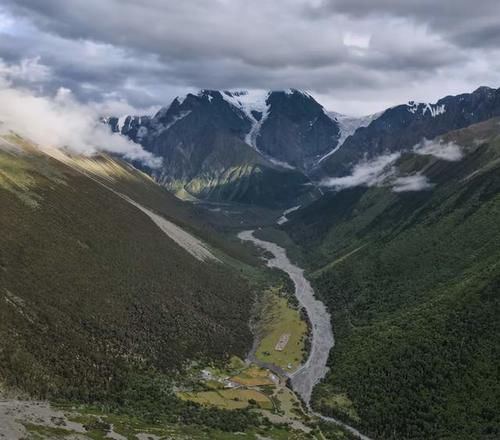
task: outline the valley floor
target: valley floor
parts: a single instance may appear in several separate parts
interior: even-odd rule
[[[311,349],[308,357],[304,364],[292,373],[285,374],[290,380],[294,392],[302,398],[309,411],[311,397],[314,386],[324,378],[328,371],[327,363],[329,354],[334,345],[334,341],[330,316],[324,304],[315,298],[314,292],[309,282],[304,276],[304,271],[289,260],[285,249],[275,243],[256,238],[253,231],[245,231],[238,235],[240,239],[251,242],[270,253],[273,257],[269,259],[267,263],[269,267],[279,269],[285,272],[294,283],[295,295],[299,302],[306,312],[311,324],[312,333],[311,342]],[[326,422],[332,423],[340,427],[354,437],[363,440],[371,440],[355,428],[332,417],[326,417],[319,414],[313,414]]]
[[[78,406],[53,407],[47,402],[12,400],[0,400],[0,439],[19,440],[64,439],[68,440],[101,439],[129,440],[192,439],[250,439],[254,440],[309,439],[335,439],[366,438],[352,428],[333,419],[326,420],[310,412],[308,403],[313,385],[326,373],[326,359],[333,342],[328,314],[320,302],[314,299],[313,291],[299,267],[295,266],[288,260],[284,249],[272,243],[259,240],[249,232],[240,234],[241,239],[249,240],[275,255],[268,264],[286,272],[293,280],[294,294],[306,310],[311,321],[312,345],[308,352],[305,347],[308,328],[297,308],[292,307],[279,289],[265,292],[268,305],[256,351],[256,361],[261,364],[272,364],[272,371],[234,357],[224,368],[212,366],[207,367],[197,366],[188,374],[190,385],[177,385],[177,395],[181,400],[226,410],[244,409],[261,415],[267,422],[259,427],[250,428],[242,432],[224,432],[197,425],[160,424],[149,425],[129,416],[104,413],[101,409]],[[328,427],[328,432],[319,426],[326,421],[335,425]],[[325,333],[322,328],[328,326],[330,338],[325,339]],[[285,384],[291,378],[295,393]]]

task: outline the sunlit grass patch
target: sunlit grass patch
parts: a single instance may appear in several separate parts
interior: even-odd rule
[[[240,409],[247,408],[254,401],[256,405],[263,409],[272,409],[273,405],[269,397],[258,391],[245,389],[224,389],[226,390],[197,392],[181,392],[176,395],[183,400],[187,400],[208,406],[214,406],[225,409]]]
[[[305,353],[305,345],[307,334],[307,324],[301,317],[299,310],[292,308],[288,303],[287,299],[275,293],[269,293],[265,299],[266,303],[263,308],[259,331],[262,337],[256,352],[256,356],[259,360],[272,363],[288,371],[293,371],[299,367],[303,360]],[[287,335],[287,341],[283,348],[278,351],[277,346],[280,340],[285,335]]]
[[[248,401],[239,400],[233,395],[231,399],[229,396],[225,397],[222,394],[222,390],[221,392],[215,391],[207,391],[205,392],[188,392],[178,393],[177,395],[180,399],[184,400],[188,400],[206,406],[215,406],[219,408],[228,409],[242,409],[248,407]]]
[[[256,366],[252,366],[242,371],[240,374],[231,378],[231,381],[244,385],[249,386],[257,386],[272,385],[275,383],[271,380],[269,371]]]
[[[274,407],[271,401],[267,396],[260,392],[255,390],[243,389],[234,389],[230,390],[224,390],[219,393],[226,399],[237,399],[242,401],[246,401],[249,405],[253,399],[256,403],[258,407],[270,410]]]

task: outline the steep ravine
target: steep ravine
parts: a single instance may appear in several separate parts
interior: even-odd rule
[[[253,231],[243,231],[237,235],[242,240],[251,242],[274,255],[267,262],[268,267],[277,268],[287,273],[293,281],[295,288],[295,294],[299,302],[305,310],[312,325],[312,337],[310,354],[303,366],[289,376],[293,390],[303,399],[310,411],[310,401],[313,388],[328,372],[327,362],[330,350],[334,347],[334,340],[331,323],[331,317],[324,304],[315,298],[313,290],[309,282],[304,276],[304,270],[290,262],[285,249],[274,243],[258,239],[253,235]],[[371,440],[354,428],[336,419],[324,416],[318,413],[313,414],[320,418],[339,425],[362,440]]]

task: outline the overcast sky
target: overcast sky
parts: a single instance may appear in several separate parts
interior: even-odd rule
[[[51,94],[61,87],[69,88],[83,102],[118,102],[140,108],[169,103],[176,95],[203,88],[218,89],[274,89],[295,88],[307,90],[329,109],[349,114],[369,114],[408,100],[434,101],[445,95],[471,91],[483,84],[500,88],[500,2],[495,0],[131,0],[0,0],[0,72],[9,71],[13,80],[42,94]]]

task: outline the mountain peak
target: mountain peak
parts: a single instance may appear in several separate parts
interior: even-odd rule
[[[192,100],[196,101],[203,100],[208,101],[209,104],[214,104],[222,100],[236,108],[252,121],[255,119],[260,120],[270,106],[267,100],[271,97],[283,96],[281,97],[305,98],[316,103],[315,99],[307,92],[292,88],[280,90],[267,90],[257,89],[247,90],[243,89],[231,90],[202,89],[195,93],[188,93],[184,95],[176,96],[168,106],[161,107],[154,117],[160,119],[172,111],[182,110],[186,102]]]
[[[491,93],[496,91],[497,90],[488,86],[481,86],[477,88],[473,93],[477,94],[478,93]]]

